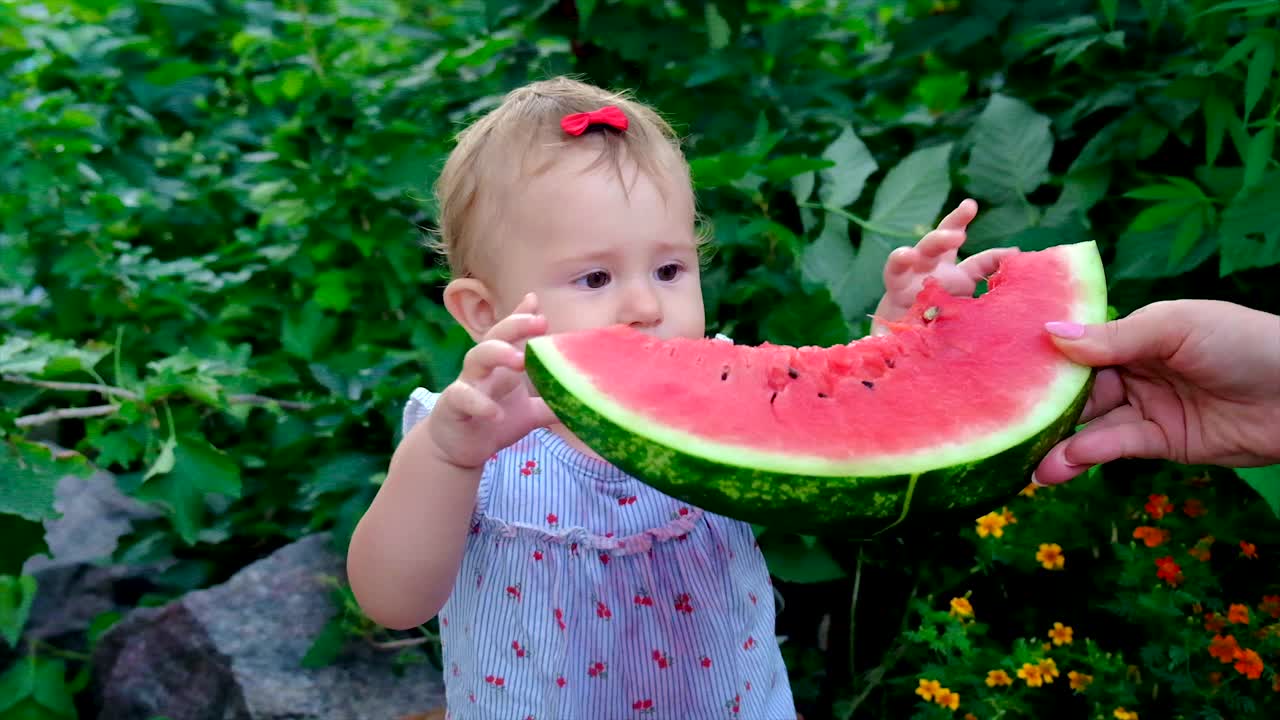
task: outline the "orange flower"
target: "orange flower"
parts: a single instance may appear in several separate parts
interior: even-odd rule
[[[1220,685],[1222,677],[1222,673],[1219,671],[1214,671],[1209,673],[1208,677],[1211,684],[1216,687]]]
[[[956,617],[972,617],[974,612],[970,601],[966,598],[961,597],[950,599],[950,608],[949,615]]]
[[[919,679],[919,687],[914,691],[926,701],[932,700],[942,689],[940,682],[933,680]]]
[[[1259,679],[1263,670],[1263,664],[1261,659],[1257,652],[1251,649],[1237,652],[1234,667],[1238,672],[1253,680]]]
[[[1035,484],[1029,484],[1020,491],[1019,496],[1034,497],[1036,492],[1037,488]]]
[[[1278,673],[1273,676],[1273,682],[1272,689],[1276,692],[1280,692],[1280,673]]]
[[[1037,666],[1045,680],[1046,683],[1052,683],[1054,679],[1060,675],[1059,671],[1056,666],[1056,662],[1052,658],[1048,658],[1039,662]]]
[[[1004,527],[1009,523],[1002,515],[994,512],[990,512],[977,520],[977,526],[976,531],[979,536],[984,538],[990,536],[998,538],[1002,537]]]
[[[959,704],[960,696],[946,688],[942,688],[935,697],[935,702],[941,706],[946,707],[953,711],[957,709]]]
[[[1280,618],[1280,595],[1269,595],[1263,597],[1260,607],[1260,610],[1270,615],[1274,618]]]
[[[985,682],[988,686],[993,688],[998,685],[1003,686],[1007,686],[1012,684],[1012,680],[1005,670],[1000,669],[989,671]]]
[[[1033,687],[1039,687],[1043,685],[1044,681],[1042,673],[1038,666],[1030,663],[1024,663],[1022,667],[1017,670],[1017,677],[1025,680],[1028,686]]]
[[[1205,515],[1207,512],[1203,504],[1199,499],[1192,498],[1185,501],[1183,508],[1183,512],[1188,516],[1194,518]]]
[[[1002,508],[1001,516],[1003,517],[1007,524],[1017,524],[1017,519],[1015,515],[1005,507],[1006,508]]]
[[[1170,502],[1167,495],[1159,494],[1150,494],[1144,509],[1153,520],[1160,520],[1169,512],[1173,511],[1174,507]]]
[[[1132,536],[1143,541],[1148,548],[1158,547],[1169,539],[1170,533],[1166,530],[1161,529],[1149,526],[1142,526],[1135,528]]]
[[[1157,567],[1157,577],[1165,581],[1171,586],[1176,587],[1183,579],[1181,567],[1169,556],[1154,560]]]
[[[1249,610],[1247,606],[1242,604],[1231,604],[1228,613],[1228,621],[1234,624],[1242,624],[1247,625],[1250,623]]]
[[[1240,649],[1237,641],[1234,636],[1229,635],[1225,636],[1220,635],[1216,635],[1211,641],[1210,646],[1208,651],[1210,655],[1224,664],[1232,662],[1235,658]]]
[[[1055,543],[1041,543],[1036,554],[1036,560],[1040,562],[1044,568],[1050,570],[1063,568],[1065,560],[1063,556],[1061,547]]]
[[[1216,613],[1205,613],[1206,622],[1204,624],[1205,629],[1216,634],[1221,632],[1225,628],[1226,622],[1221,616]]]
[[[1068,674],[1070,686],[1072,690],[1079,692],[1083,691],[1092,683],[1093,679],[1092,675],[1085,674],[1074,671],[1070,671]]]
[[[978,720],[976,716],[971,713],[967,713],[963,716],[963,720]]]
[[[1242,555],[1247,558],[1252,559],[1257,559],[1257,553],[1256,546],[1253,544],[1245,541],[1241,541],[1240,546],[1242,550]]]
[[[1060,646],[1066,644],[1071,644],[1073,641],[1073,629],[1069,626],[1065,626],[1060,622],[1055,622],[1053,628],[1049,631],[1048,636],[1054,644]]]
[[[1139,720],[1138,712],[1126,711],[1123,707],[1119,707],[1114,712],[1114,717],[1118,720]]]

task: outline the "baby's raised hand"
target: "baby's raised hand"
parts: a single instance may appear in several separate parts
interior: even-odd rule
[[[995,248],[978,253],[957,264],[958,251],[965,241],[967,226],[977,214],[977,203],[971,199],[966,199],[913,247],[901,247],[891,252],[884,270],[885,293],[876,309],[873,333],[887,332],[881,321],[893,322],[901,318],[910,309],[926,278],[932,277],[937,280],[942,288],[952,295],[972,296],[978,282],[996,270],[1002,257],[1018,252],[1017,248]]]
[[[444,460],[460,468],[478,469],[496,452],[514,442],[536,428],[553,423],[556,419],[542,399],[531,396],[525,384],[523,342],[546,331],[546,319],[537,313],[537,300],[531,293],[507,316],[493,326],[475,347],[466,354],[460,376],[442,392],[428,420],[431,435]]]

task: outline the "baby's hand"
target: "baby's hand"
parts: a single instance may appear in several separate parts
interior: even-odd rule
[[[958,251],[966,238],[965,229],[976,215],[977,203],[971,199],[966,199],[913,247],[901,247],[891,252],[884,270],[885,293],[876,309],[873,335],[888,332],[881,322],[898,320],[910,309],[926,278],[934,277],[949,294],[960,296],[972,296],[978,282],[996,270],[1000,260],[1010,254],[1018,252],[1018,248],[994,248],[976,254],[957,264]]]
[[[466,354],[460,376],[443,391],[428,419],[431,436],[445,461],[460,468],[475,469],[480,467],[497,451],[511,444],[534,429],[553,423],[556,419],[543,400],[530,395],[525,384],[523,342],[546,331],[546,318],[537,314],[537,299],[530,293],[511,314],[494,325],[479,343]]]

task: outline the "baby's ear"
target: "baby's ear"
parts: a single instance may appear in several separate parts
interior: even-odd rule
[[[443,294],[444,305],[457,322],[466,330],[475,342],[479,342],[488,331],[499,320],[493,294],[483,282],[475,278],[458,278],[448,284]]]

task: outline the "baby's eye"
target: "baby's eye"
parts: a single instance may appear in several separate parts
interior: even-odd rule
[[[598,270],[589,273],[579,278],[575,282],[580,283],[591,289],[598,289],[608,284],[611,275],[606,271]]]
[[[660,267],[655,273],[657,278],[663,282],[672,282],[678,277],[683,268],[679,263],[670,263]]]

